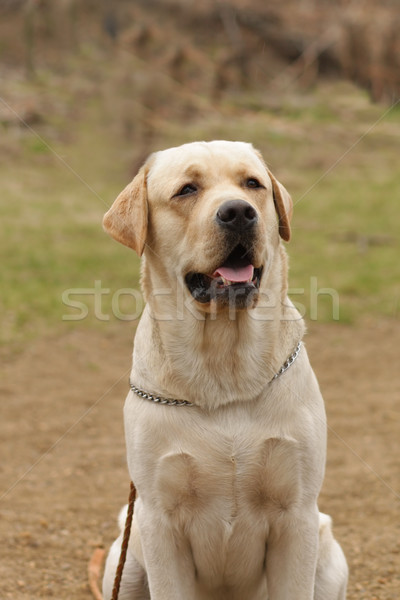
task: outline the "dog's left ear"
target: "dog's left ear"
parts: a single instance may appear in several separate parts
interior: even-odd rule
[[[139,171],[131,183],[122,191],[104,216],[103,221],[103,227],[108,234],[121,243],[135,250],[140,257],[142,255],[146,240],[148,217],[147,188],[146,181],[148,168],[145,164]]]
[[[272,173],[268,169],[268,173],[271,179],[273,187],[273,194],[274,202],[279,221],[279,233],[283,240],[289,242],[291,235],[290,222],[292,217],[293,209],[293,203],[291,197],[283,185],[276,179]]]

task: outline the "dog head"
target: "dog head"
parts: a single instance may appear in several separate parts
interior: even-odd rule
[[[165,284],[178,277],[184,284],[186,290],[203,310],[208,311],[211,305],[221,308],[233,305],[238,309],[256,305],[261,284],[272,256],[279,243],[279,236],[287,242],[290,238],[290,221],[292,213],[292,202],[288,193],[267,168],[260,154],[249,144],[241,142],[214,141],[187,144],[151,155],[132,182],[123,190],[104,217],[103,227],[115,239],[133,249],[140,255],[144,253]]]

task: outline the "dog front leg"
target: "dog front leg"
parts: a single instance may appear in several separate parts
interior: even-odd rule
[[[268,589],[268,600],[314,600],[314,587],[318,548],[318,511],[308,516],[303,515],[298,519],[288,518],[287,522],[277,531],[273,531],[268,544],[266,559],[267,585]]]
[[[192,600],[195,596],[195,569],[189,543],[173,529],[163,523],[159,516],[153,515],[146,515],[146,520],[142,519],[137,514],[144,560],[150,593],[151,600]]]

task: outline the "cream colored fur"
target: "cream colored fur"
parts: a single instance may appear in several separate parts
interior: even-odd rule
[[[133,526],[119,600],[344,600],[346,591],[347,567],[344,555],[331,533],[330,517],[318,513],[317,501],[325,469],[326,425],[323,401],[304,346],[296,362],[278,380],[270,381],[304,334],[303,321],[287,297],[287,259],[280,237],[289,240],[292,202],[285,189],[268,171],[260,155],[248,143],[221,141],[189,144],[152,155],[131,184],[122,192],[104,218],[104,226],[114,238],[142,253],[142,285],[147,303],[136,333],[131,380],[138,387],[161,396],[189,400],[195,407],[160,406],[128,393],[124,412],[129,473],[138,491]],[[224,232],[216,225],[215,215],[222,203],[233,198],[247,201],[258,215],[254,246],[254,263],[264,266],[259,296],[247,309],[231,310],[214,302],[204,305],[192,299],[184,279],[188,271],[210,274],[224,261]],[[109,600],[121,543],[121,535],[110,549],[103,583],[104,599]],[[187,183],[195,184],[197,192],[186,197],[176,195]],[[257,178],[263,187],[252,190],[243,183],[248,178]]]

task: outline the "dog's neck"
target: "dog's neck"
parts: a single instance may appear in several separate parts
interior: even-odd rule
[[[300,316],[286,297],[286,257],[283,250],[275,255],[274,259],[277,263],[268,273],[279,273],[279,277],[266,276],[257,308],[245,310],[210,313],[199,312],[192,302],[187,302],[187,295],[179,283],[176,289],[167,291],[165,282],[151,282],[151,289],[161,291],[150,296],[136,334],[132,380],[139,387],[164,396],[187,400],[201,406],[213,408],[229,402],[250,400],[259,396],[304,334],[304,326]],[[145,265],[144,270],[144,283],[149,275]]]

